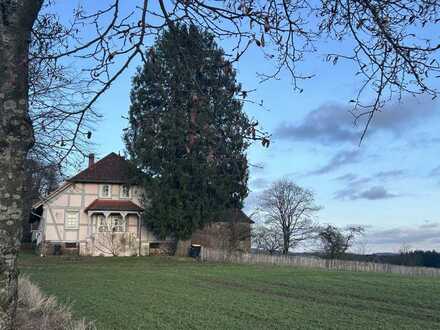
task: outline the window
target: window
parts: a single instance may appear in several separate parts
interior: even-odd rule
[[[79,212],[77,211],[67,211],[65,217],[65,228],[68,229],[78,229],[79,221]]]
[[[98,231],[100,232],[104,232],[109,231],[108,224],[107,226],[106,217],[105,219],[104,215],[99,215],[97,219],[98,227]]]
[[[130,186],[126,185],[122,185],[124,186],[121,186],[121,198],[129,198],[130,196]]]
[[[75,242],[69,242],[65,243],[65,248],[68,249],[73,248],[77,248],[77,243]]]
[[[32,231],[37,231],[39,230],[40,222],[34,222],[30,224],[31,228],[29,229]]]
[[[114,216],[112,216],[112,230],[116,232],[125,232],[125,220],[121,217],[123,216],[116,215]]]
[[[116,232],[125,232],[126,226],[126,222],[122,216],[120,215],[110,215],[107,222],[106,219],[103,215],[100,215],[97,222],[98,226],[98,231],[101,232],[107,232],[111,231]]]
[[[100,197],[109,198],[111,197],[111,185],[107,184],[103,184],[105,185],[101,185],[100,193]]]

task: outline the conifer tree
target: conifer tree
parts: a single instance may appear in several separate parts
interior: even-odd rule
[[[151,50],[146,63],[133,78],[129,116],[129,126],[124,136],[128,152],[135,165],[144,173],[143,183],[146,193],[145,201],[147,205],[144,222],[160,237],[172,235],[179,239],[186,239],[197,229],[221,216],[221,212],[230,208],[241,208],[248,191],[247,187],[248,171],[245,151],[249,145],[244,136],[253,128],[242,108],[243,104],[239,97],[242,88],[236,81],[236,73],[211,35],[194,26],[180,25],[164,32]]]

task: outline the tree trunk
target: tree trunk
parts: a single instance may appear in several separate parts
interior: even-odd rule
[[[33,131],[28,112],[28,50],[32,26],[42,4],[42,0],[0,0],[0,212],[0,329],[14,329],[15,313],[17,302],[17,272],[16,260],[19,247],[23,210],[24,162],[28,151],[33,143]]]
[[[287,255],[289,251],[290,241],[290,237],[289,233],[285,231],[283,234],[283,252],[282,250],[283,255]]]

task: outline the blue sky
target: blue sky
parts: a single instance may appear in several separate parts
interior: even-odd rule
[[[246,104],[245,109],[249,116],[257,119],[264,129],[273,134],[271,146],[267,149],[257,143],[250,148],[248,157],[251,164],[260,165],[250,169],[250,194],[246,202],[246,210],[250,211],[257,206],[258,195],[276,179],[286,177],[315,192],[317,203],[323,207],[318,216],[319,222],[339,225],[358,224],[366,225],[368,231],[365,239],[367,251],[396,251],[404,244],[416,248],[440,250],[440,160],[439,156],[440,138],[438,131],[440,116],[437,103],[426,97],[404,97],[401,102],[390,102],[375,119],[365,141],[359,147],[359,140],[362,127],[354,127],[349,100],[353,98],[360,83],[354,76],[355,71],[350,63],[341,62],[334,66],[326,62],[324,53],[313,54],[300,67],[304,72],[317,74],[314,78],[300,83],[304,93],[294,93],[289,75],[285,72],[279,80],[273,80],[260,84],[255,72],[270,71],[271,67],[264,59],[259,49],[255,46],[237,65],[238,79],[246,90],[257,88],[251,97],[255,100],[263,99],[266,110],[254,105]],[[136,69],[134,64],[101,99],[95,109],[104,116],[96,125],[92,140],[96,154],[101,157],[112,151],[123,153],[122,131],[127,125],[127,121],[122,117],[127,115],[129,104],[130,79]]]

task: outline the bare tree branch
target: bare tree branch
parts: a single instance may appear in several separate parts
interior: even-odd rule
[[[282,247],[283,254],[287,254],[289,250],[295,248],[300,243],[313,237],[316,231],[316,224],[313,217],[320,208],[315,203],[314,196],[312,192],[301,187],[286,179],[281,179],[272,184],[272,186],[265,191],[260,198],[260,205],[265,217],[267,224],[272,227],[281,234],[283,242]]]

